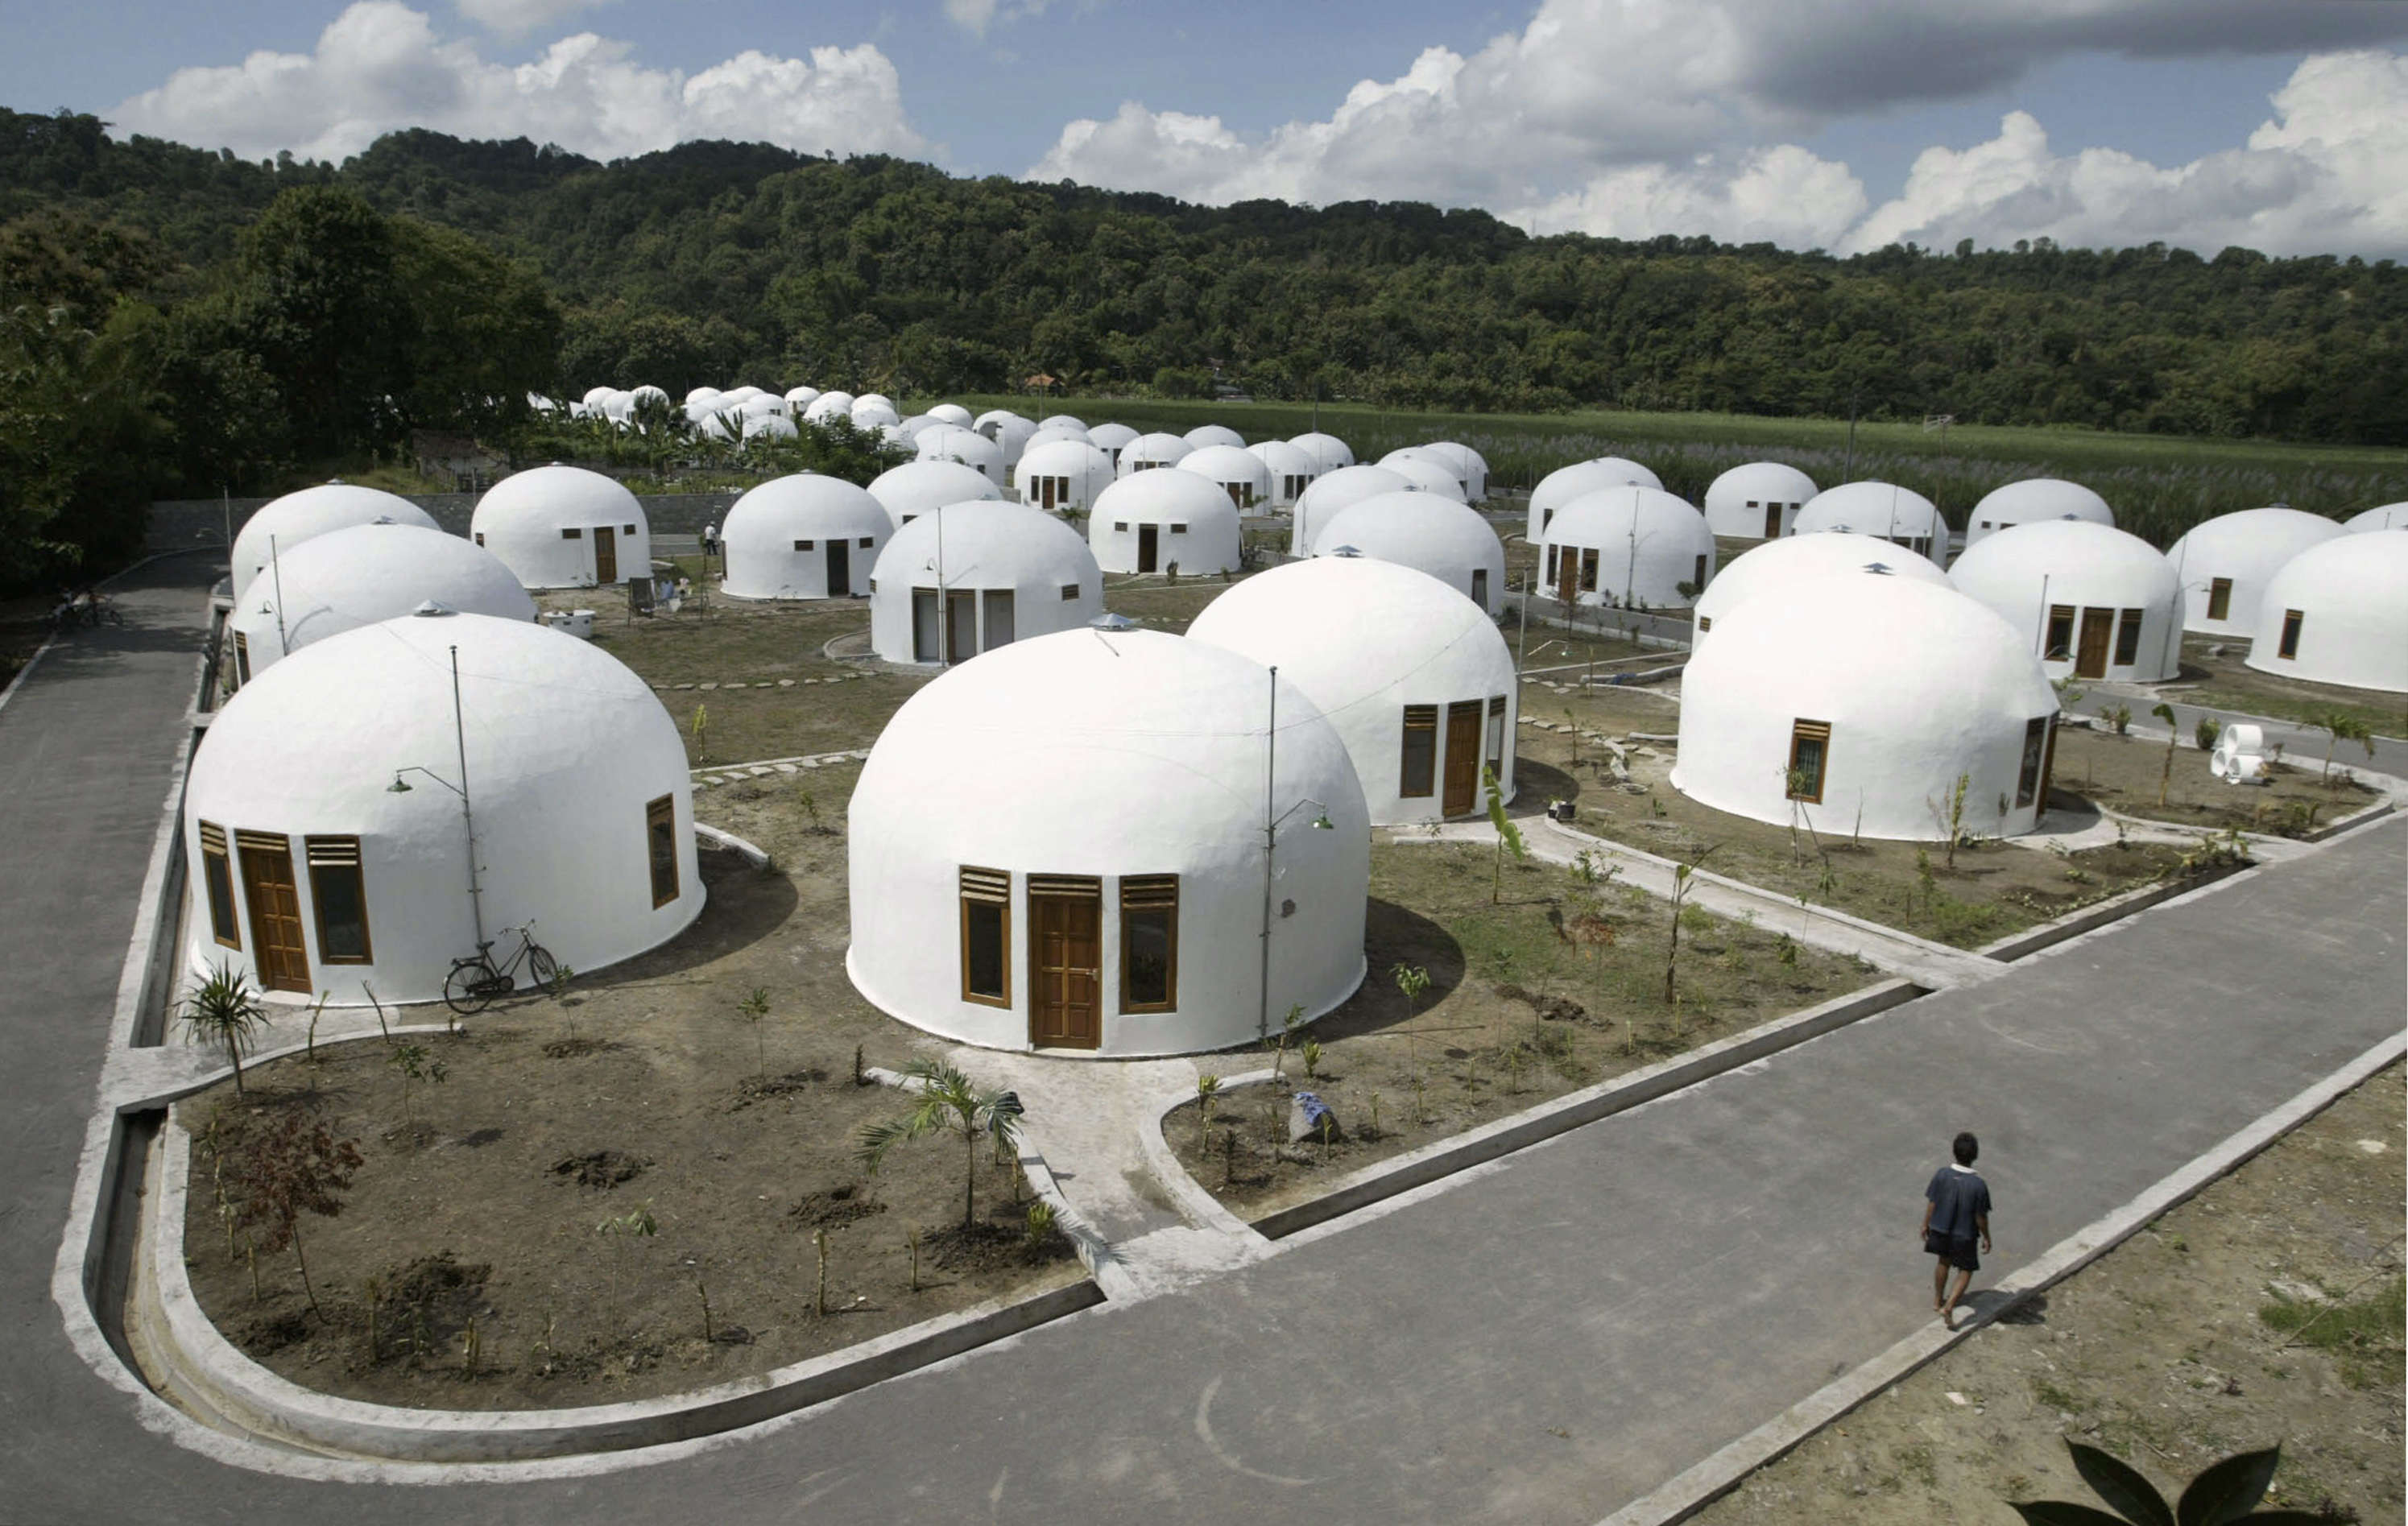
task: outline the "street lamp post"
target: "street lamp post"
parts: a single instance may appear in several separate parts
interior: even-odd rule
[[[1277,833],[1280,826],[1308,804],[1320,808],[1321,813],[1311,824],[1314,830],[1335,830],[1325,803],[1308,796],[1298,800],[1283,811],[1276,811],[1275,778],[1277,692],[1277,666],[1271,666],[1268,675],[1268,687],[1264,809],[1265,849],[1259,952],[1258,1038],[1268,1039],[1268,1028],[1270,947]]]
[[[396,768],[393,784],[387,787],[388,792],[406,793],[413,789],[402,776],[411,773],[421,774],[455,793],[461,799],[466,842],[467,883],[477,946],[481,950],[488,946],[481,919],[481,891],[477,861],[476,838],[465,749],[465,730],[456,645],[450,648],[459,781],[457,785],[432,770],[416,764]]]

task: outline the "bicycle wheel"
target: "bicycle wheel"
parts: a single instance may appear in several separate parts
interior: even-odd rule
[[[489,1003],[490,997],[480,993],[479,988],[496,976],[489,962],[481,960],[464,960],[454,964],[444,984],[444,999],[452,1009],[465,1016],[482,1010]]]
[[[552,956],[545,949],[530,943],[528,948],[528,963],[530,974],[538,987],[549,987],[557,975],[558,965]]]

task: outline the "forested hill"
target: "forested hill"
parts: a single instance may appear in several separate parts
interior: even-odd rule
[[[550,352],[527,364],[567,395],[597,383],[837,385],[909,394],[1001,390],[1040,371],[1081,390],[1199,393],[1216,378],[1265,397],[1353,397],[1399,406],[1541,410],[1579,405],[1904,418],[1948,412],[1961,421],[2066,423],[2181,434],[2408,445],[2408,275],[2393,263],[2172,250],[1888,250],[1850,258],[1669,237],[1642,242],[1531,236],[1484,213],[1402,204],[1187,206],[1163,197],[947,175],[896,159],[820,160],[761,145],[707,142],[608,164],[524,142],[467,142],[423,131],[391,135],[345,164],[255,164],[148,138],[111,140],[93,117],[0,113],[0,221],[62,212],[133,224],[157,240],[171,295],[217,290],[276,198],[299,187],[352,192],[394,227],[446,225],[538,272],[559,315]]]

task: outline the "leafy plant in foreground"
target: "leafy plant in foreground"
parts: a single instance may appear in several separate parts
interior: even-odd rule
[[[2143,1475],[2102,1449],[2070,1441],[2068,1446],[2077,1471],[2109,1510],[2076,1502],[2048,1501],[2013,1504],[2028,1526],[2223,1526],[2243,1521],[2265,1523],[2269,1526],[2311,1526],[2327,1519],[2308,1510],[2256,1510],[2269,1487],[2280,1460],[2280,1447],[2237,1454],[2211,1465],[2193,1479],[2172,1507]]]
[[[245,1093],[241,1057],[255,1042],[258,1032],[269,1023],[265,1005],[249,985],[245,973],[222,964],[185,1001],[179,1017],[190,1039],[222,1045],[232,1066],[237,1095]]]

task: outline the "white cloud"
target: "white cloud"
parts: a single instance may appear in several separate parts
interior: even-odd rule
[[[287,149],[303,157],[338,159],[359,151],[385,132],[415,125],[467,137],[526,137],[604,158],[657,150],[695,137],[741,137],[810,152],[924,154],[930,148],[908,122],[895,65],[873,45],[813,48],[807,58],[778,57],[750,50],[696,74],[642,67],[625,44],[585,32],[555,41],[535,61],[516,67],[487,62],[468,41],[439,39],[425,14],[392,0],[358,0],[323,31],[310,54],[254,52],[237,65],[179,69],[163,85],[122,103],[110,116],[119,128],[259,157]]]
[[[491,32],[515,37],[551,24],[579,11],[611,3],[611,0],[455,0],[460,14]]]
[[[977,36],[982,37],[995,19],[998,8],[997,0],[943,0],[942,8],[948,20]]]
[[[1825,160],[1794,144],[1750,151],[1732,164],[1706,155],[1687,166],[1647,164],[1615,169],[1539,205],[1506,213],[1510,220],[1541,234],[1580,232],[1603,236],[1641,239],[1663,234],[1703,235],[1732,244],[1769,242],[1798,249],[1830,247],[1846,234],[1869,206],[1864,187],[1845,164]]]

